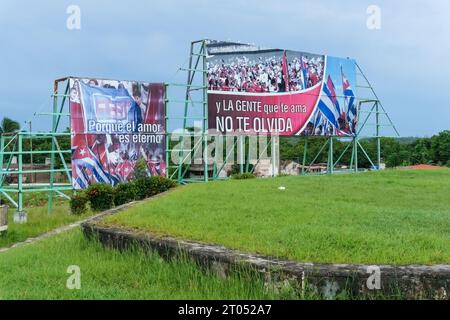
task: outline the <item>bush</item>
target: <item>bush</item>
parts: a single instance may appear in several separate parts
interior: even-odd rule
[[[141,158],[136,162],[133,175],[134,179],[138,180],[148,178],[147,167],[146,161],[142,158]]]
[[[240,164],[233,164],[231,170],[231,175],[235,175],[240,174],[240,170],[241,166]],[[253,164],[248,164],[248,169],[249,171],[253,171],[255,167],[255,165]],[[247,164],[245,163],[243,164],[244,170],[247,168]]]
[[[70,205],[71,213],[75,215],[79,215],[84,214],[87,210],[87,206],[88,198],[84,192],[80,192],[72,196],[71,200],[70,201]]]
[[[136,195],[137,199],[142,199],[153,196],[160,193],[164,192],[175,186],[175,182],[172,180],[164,177],[158,176],[154,176],[152,177],[147,177],[143,179],[135,180]]]
[[[91,207],[94,211],[102,211],[107,210],[113,207],[114,201],[114,190],[112,186],[107,184],[97,183],[89,186],[87,190],[86,189],[86,194],[89,200]]]
[[[253,179],[256,178],[256,175],[252,173],[244,173],[240,174],[236,174],[232,175],[232,179],[243,180],[249,179]]]
[[[166,191],[175,186],[175,182],[173,180],[165,178],[165,177],[158,176],[154,176],[150,178],[150,185],[149,196],[152,196]]]
[[[446,164],[446,166],[450,168],[450,160],[448,160]]]
[[[135,183],[129,182],[131,183],[121,183],[116,186],[114,190],[114,204],[117,206],[133,201],[136,197],[136,188]]]
[[[139,179],[134,181],[133,182],[135,188],[136,194],[136,199],[139,200],[146,199],[144,198],[148,197],[148,191],[150,187],[150,177],[146,177],[146,178]]]

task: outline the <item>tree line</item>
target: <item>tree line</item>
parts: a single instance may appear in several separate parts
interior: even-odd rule
[[[389,167],[406,166],[420,164],[429,164],[450,167],[450,130],[445,130],[431,137],[419,138],[412,137],[408,138],[381,138],[381,157],[383,162]],[[308,138],[308,150],[306,163],[309,165],[313,160],[327,140],[325,137],[318,137],[300,138],[290,137],[280,139],[280,156],[281,160],[293,160],[301,163],[303,160],[305,142]],[[374,164],[376,164],[377,154],[377,142],[375,138],[363,138],[359,141]],[[333,155],[335,162],[345,149],[353,141],[346,141],[343,139],[335,138],[333,142],[334,151]],[[358,165],[362,168],[370,168],[372,165],[362,151],[358,152]],[[342,165],[349,164],[351,159],[352,147],[350,146],[339,162]],[[328,147],[326,146],[314,163],[326,163],[328,155]]]

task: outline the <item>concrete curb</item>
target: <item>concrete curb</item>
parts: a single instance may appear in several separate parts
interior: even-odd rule
[[[151,234],[105,226],[90,222],[82,224],[83,233],[89,238],[97,238],[104,246],[119,249],[126,249],[137,245],[145,250],[158,252],[162,257],[167,258],[182,255],[186,255],[201,265],[214,271],[221,276],[226,276],[237,269],[242,269],[254,271],[263,276],[267,285],[280,289],[287,286],[291,287],[302,292],[311,291],[327,299],[334,299],[341,293],[345,293],[348,298],[369,298],[373,297],[390,298],[395,297],[405,299],[449,299],[450,285],[450,265],[435,265],[431,266],[415,265],[397,266],[385,265],[375,266],[356,264],[322,264],[304,263],[274,258],[227,249],[222,246],[212,245],[169,237],[162,237]]]

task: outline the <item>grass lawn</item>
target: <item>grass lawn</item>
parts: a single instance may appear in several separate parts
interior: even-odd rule
[[[205,273],[191,262],[177,260],[166,262],[156,255],[143,254],[137,250],[122,252],[106,249],[94,241],[86,240],[79,229],[49,238],[37,243],[0,254],[0,299],[261,299],[292,298],[293,290],[275,293],[265,288],[263,282],[248,275],[235,275],[227,279]],[[81,290],[70,290],[65,287],[69,275],[66,270],[73,265],[80,267],[81,275]]]
[[[212,182],[207,184],[195,184],[175,190],[169,195],[141,204],[115,216],[108,217],[103,223],[133,229],[146,230],[162,235],[168,235],[224,245],[235,249],[309,262],[336,263],[403,264],[421,264],[450,263],[450,169],[415,171],[393,170],[347,175],[299,177],[286,177],[240,181],[236,180]],[[286,187],[285,191],[277,190],[280,186]]]
[[[59,200],[55,201],[53,212],[49,216],[46,204],[38,199],[41,195],[33,197],[35,198],[25,199],[25,210],[28,215],[28,222],[24,224],[17,224],[13,222],[13,215],[16,210],[15,208],[11,208],[8,212],[9,225],[8,232],[5,234],[0,236],[0,248],[7,247],[14,243],[23,241],[31,237],[37,236],[56,228],[84,219],[93,214],[91,211],[83,215],[74,215],[70,214],[69,202],[66,200]]]

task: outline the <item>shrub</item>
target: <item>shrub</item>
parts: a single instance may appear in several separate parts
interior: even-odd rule
[[[241,166],[240,164],[233,164],[231,170],[231,175],[233,175],[240,174],[240,170]],[[253,171],[255,167],[255,165],[253,164],[248,164],[248,169],[249,171]],[[243,165],[244,169],[247,168],[247,163],[244,163]]]
[[[152,196],[166,191],[175,186],[175,182],[173,180],[165,178],[165,177],[158,176],[154,176],[150,178],[150,185],[149,196]]]
[[[109,209],[113,207],[114,201],[114,190],[112,186],[107,184],[97,183],[89,186],[87,190],[86,189],[86,194],[89,200],[91,207],[94,211],[101,211]]]
[[[448,160],[446,164],[446,166],[450,168],[450,160]]]
[[[121,183],[116,186],[114,190],[114,204],[117,206],[133,201],[136,197],[136,188],[135,183],[131,182],[129,183]]]
[[[135,187],[136,195],[136,199],[139,200],[146,199],[144,198],[148,197],[148,193],[150,188],[150,177],[145,177],[147,178],[144,178],[133,181],[133,183]]]
[[[136,194],[138,199],[142,199],[153,196],[160,193],[164,192],[168,190],[176,185],[174,181],[170,179],[164,177],[158,176],[154,176],[150,177],[145,177],[147,178],[137,180],[134,182],[136,187]]]
[[[75,215],[79,215],[84,214],[87,210],[87,206],[88,198],[84,192],[80,192],[74,195],[73,195],[70,201],[70,205],[71,213]]]
[[[236,174],[232,175],[232,179],[243,180],[249,179],[253,179],[256,178],[256,175],[252,173],[247,172],[249,173]]]
[[[147,167],[146,161],[142,158],[141,158],[136,162],[133,175],[134,179],[138,180],[148,178]]]

